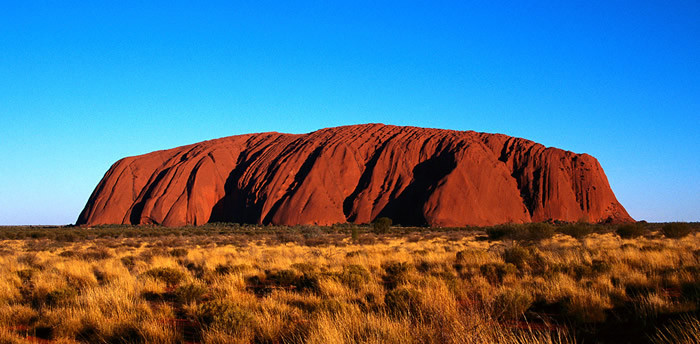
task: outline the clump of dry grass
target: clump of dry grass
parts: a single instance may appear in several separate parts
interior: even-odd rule
[[[429,231],[398,233],[393,228],[380,235],[364,229],[306,227],[244,235],[242,227],[210,233],[210,228],[197,229],[204,234],[184,237],[169,234],[137,239],[126,237],[82,240],[80,236],[55,242],[45,238],[1,241],[6,251],[0,257],[0,343],[24,342],[28,337],[65,343],[86,342],[172,343],[177,342],[230,343],[269,342],[348,343],[568,343],[598,341],[614,342],[617,334],[639,342],[672,342],[697,340],[700,293],[700,235],[695,233],[669,238],[658,233],[627,240],[614,234],[614,228],[575,224],[556,232],[552,225],[528,225],[524,234],[515,233],[519,226],[498,226],[487,233],[496,240],[484,240],[484,231]]]

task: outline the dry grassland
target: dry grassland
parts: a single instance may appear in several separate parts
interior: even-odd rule
[[[530,343],[653,342],[657,343],[698,342],[700,338],[699,307],[700,293],[700,232],[677,239],[666,238],[656,230],[636,239],[622,239],[614,233],[594,233],[578,239],[560,233],[536,240],[489,240],[481,230],[407,231],[377,235],[362,227],[352,240],[349,229],[335,230],[311,227],[293,232],[268,232],[262,235],[221,233],[189,236],[171,234],[142,238],[72,238],[68,241],[43,238],[0,241],[0,343],[184,343]]]

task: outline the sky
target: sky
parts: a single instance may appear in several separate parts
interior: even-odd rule
[[[253,1],[5,1],[0,17],[0,225],[74,224],[89,196],[110,165],[121,158],[225,136],[268,131],[303,133],[329,127],[368,122],[508,134],[578,153],[589,153],[599,160],[619,201],[635,219],[651,221],[700,221],[700,5],[695,1],[408,1]]]

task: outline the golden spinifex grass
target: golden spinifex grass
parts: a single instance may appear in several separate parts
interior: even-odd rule
[[[297,343],[497,343],[657,342],[698,341],[698,302],[700,298],[700,233],[693,233],[678,239],[665,238],[658,231],[633,239],[623,239],[613,233],[576,235],[537,236],[537,240],[489,240],[482,231],[414,231],[375,236],[362,227],[360,235],[315,228],[307,231],[268,231],[261,235],[222,233],[183,237],[172,233],[153,237],[55,240],[45,238],[1,241],[0,257],[0,343],[46,340],[58,343],[167,343],[190,342],[217,343]]]

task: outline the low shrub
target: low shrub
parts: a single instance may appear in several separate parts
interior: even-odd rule
[[[75,251],[67,250],[62,252],[58,255],[61,257],[68,258],[75,257],[76,255]]]
[[[609,273],[612,269],[612,265],[611,263],[601,259],[594,259],[592,262],[592,266],[591,266],[593,271],[599,274]]]
[[[353,243],[356,243],[358,241],[359,235],[359,230],[357,226],[352,226],[351,231],[351,239]]]
[[[242,333],[245,329],[253,323],[254,318],[251,312],[234,303],[223,301],[214,301],[201,304],[197,312],[197,319],[202,325],[224,331],[229,333],[236,334]]]
[[[320,278],[316,273],[310,272],[299,274],[296,271],[287,269],[271,272],[267,272],[265,278],[262,280],[254,276],[248,280],[249,283],[253,289],[257,290],[257,293],[264,294],[270,291],[271,287],[293,288],[299,291],[305,291],[315,293],[320,292]]]
[[[314,273],[317,271],[317,267],[315,265],[308,263],[296,263],[291,265],[291,267],[301,273]]]
[[[384,282],[388,289],[392,289],[404,282],[408,280],[408,276],[411,268],[410,264],[406,262],[388,262],[383,267],[386,273],[384,277]]]
[[[559,229],[561,233],[572,237],[576,239],[581,239],[592,233],[594,228],[592,225],[585,223],[578,223],[574,224],[570,224],[566,225]]]
[[[135,344],[148,342],[145,333],[136,324],[124,322],[116,325],[112,329],[111,333],[105,338],[107,343],[135,343]]]
[[[55,306],[65,304],[76,297],[78,293],[77,289],[70,287],[64,287],[52,291],[45,295],[45,304],[51,306]]]
[[[23,282],[29,282],[36,272],[36,270],[34,269],[23,269],[16,271],[16,272],[18,276]]]
[[[231,273],[233,269],[232,268],[230,265],[224,264],[217,264],[215,268],[214,267],[214,272],[219,275],[225,275]]]
[[[529,241],[535,242],[550,238],[555,234],[554,228],[550,224],[544,223],[531,223],[523,225],[507,224],[490,227],[485,230],[490,240],[501,240],[505,239]]]
[[[275,284],[279,286],[290,286],[294,285],[298,278],[297,274],[294,270],[285,269],[274,272],[267,273],[266,280]]]
[[[420,314],[421,293],[414,289],[407,287],[401,287],[388,292],[385,297],[385,303],[390,313],[396,316],[415,316]]]
[[[174,293],[178,301],[182,303],[198,302],[203,300],[208,293],[207,288],[199,284],[191,283],[178,286]]]
[[[520,246],[514,246],[504,250],[503,254],[503,258],[505,262],[515,265],[517,268],[521,269],[527,266],[528,262],[532,257],[531,253],[527,249]]]
[[[689,224],[680,222],[671,223],[665,224],[662,228],[662,232],[665,237],[669,238],[676,239],[684,237],[688,235],[693,231]]]
[[[392,220],[390,218],[386,217],[381,217],[374,220],[373,224],[373,228],[376,233],[383,234],[388,232],[392,224]]]
[[[143,275],[152,277],[156,279],[164,282],[170,286],[174,286],[178,284],[186,278],[186,274],[178,269],[167,267],[161,267],[148,270]]]
[[[188,252],[188,250],[183,248],[176,248],[171,250],[170,250],[169,254],[174,257],[182,257],[187,256]]]
[[[604,301],[591,295],[574,295],[563,298],[560,302],[567,316],[580,323],[603,323],[606,319],[606,312],[609,308]]]
[[[523,233],[525,237],[521,236],[520,239],[531,241],[539,241],[543,240],[548,239],[554,236],[555,232],[553,226],[549,224],[545,223],[531,223],[526,226],[526,231]]]
[[[620,238],[627,239],[631,239],[639,237],[643,235],[647,232],[646,228],[639,224],[625,224],[619,226],[616,231],[616,233]]]
[[[509,263],[504,264],[502,263],[489,263],[481,266],[480,269],[481,273],[491,284],[502,283],[504,278],[509,275],[515,274],[517,271],[516,265]]]
[[[503,225],[494,226],[486,229],[486,233],[489,239],[492,240],[511,239],[515,238],[519,230],[515,225],[509,224],[505,224]]]
[[[323,299],[319,305],[320,309],[321,309],[329,313],[334,314],[340,313],[345,307],[344,303],[334,299]]]
[[[523,315],[533,303],[533,299],[532,296],[519,289],[506,289],[497,294],[494,300],[493,305],[494,316],[498,319],[505,320],[511,320],[516,319]]]
[[[80,256],[85,260],[102,260],[107,259],[112,257],[112,255],[107,249],[103,248],[98,248],[96,249],[92,249],[82,253]]]
[[[320,279],[318,275],[314,273],[305,273],[299,277],[295,283],[295,287],[300,291],[304,291],[318,294],[321,290],[320,283]]]
[[[370,274],[367,269],[360,265],[349,265],[344,267],[343,271],[339,275],[341,282],[350,287],[357,290],[359,289],[370,280]]]
[[[135,265],[136,261],[136,259],[134,256],[128,255],[130,256],[125,256],[120,259],[121,263],[128,269],[132,269]]]

